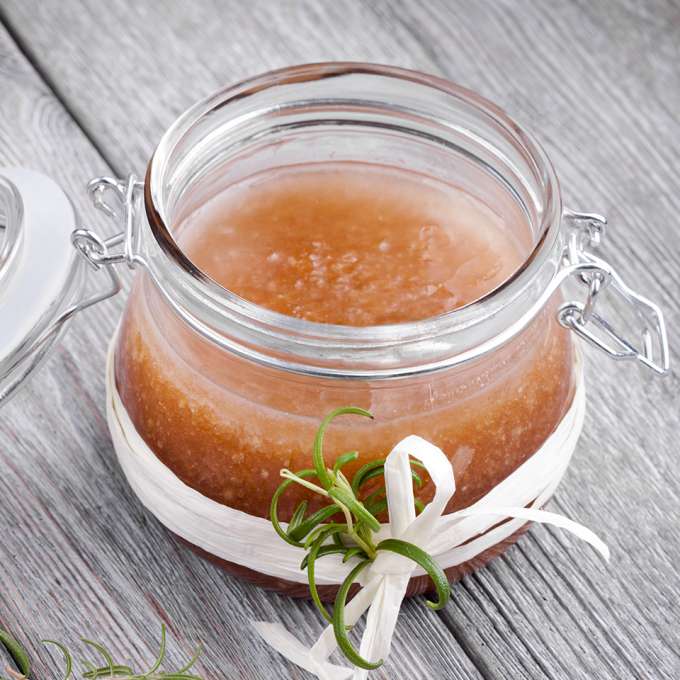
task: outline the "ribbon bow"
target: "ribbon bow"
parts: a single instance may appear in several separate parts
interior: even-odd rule
[[[605,544],[590,530],[562,516],[532,507],[507,507],[479,503],[442,518],[447,503],[455,493],[453,466],[443,452],[431,443],[413,434],[398,442],[385,461],[385,481],[390,524],[382,525],[379,538],[397,538],[414,544],[434,556],[460,549],[464,558],[470,532],[478,533],[475,528],[455,531],[465,518],[493,517],[492,524],[498,524],[498,517],[552,524],[572,532],[593,546],[605,559],[609,559],[609,551]],[[411,577],[424,572],[411,560],[392,552],[380,552],[360,580],[362,588],[345,608],[345,623],[352,626],[369,610],[359,652],[366,659],[384,659],[389,652],[398,614]],[[337,648],[332,625],[327,627],[313,646],[309,649],[279,623],[253,622],[254,627],[267,643],[295,664],[307,670],[321,680],[365,680],[368,670],[350,668],[333,664],[327,660]],[[435,486],[434,498],[416,518],[409,456],[416,458],[424,465]],[[441,536],[443,525],[447,528],[448,540]],[[471,557],[484,549],[475,546]],[[552,494],[555,483],[547,488]],[[535,504],[543,501],[542,494]]]

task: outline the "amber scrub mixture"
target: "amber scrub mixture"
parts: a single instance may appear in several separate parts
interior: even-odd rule
[[[457,486],[453,507],[469,505],[498,483],[538,448],[559,422],[572,396],[571,344],[549,305],[522,334],[501,349],[473,363],[420,378],[370,382],[314,379],[256,366],[210,345],[191,332],[166,308],[148,279],[137,280],[118,340],[116,368],[118,389],[137,430],[160,459],[188,484],[213,499],[252,514],[265,516],[282,467],[300,469],[310,466],[312,440],[320,418],[333,407],[351,404],[371,410],[377,419],[372,422],[350,417],[338,421],[327,434],[327,460],[351,448],[360,450],[359,464],[387,455],[396,441],[415,433],[439,445],[452,460]],[[250,301],[280,313],[319,323],[359,326],[403,323],[435,316],[477,300],[506,280],[526,258],[532,243],[522,214],[507,198],[486,204],[459,188],[403,170],[347,163],[306,166],[268,172],[229,187],[195,212],[175,230],[177,240],[190,259],[219,284]],[[283,519],[303,492],[287,494],[287,504],[279,508]],[[426,500],[431,490],[426,486],[420,495]]]

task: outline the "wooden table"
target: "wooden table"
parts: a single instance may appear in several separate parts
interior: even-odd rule
[[[574,2],[455,2],[310,0],[306,2],[162,2],[1,0],[0,5],[0,165],[21,164],[52,174],[68,191],[86,224],[107,233],[111,228],[90,206],[83,186],[93,175],[140,173],[162,132],[186,106],[222,85],[262,71],[298,62],[347,59],[386,62],[444,75],[495,100],[539,136],[555,162],[570,207],[606,212],[611,224],[604,252],[637,287],[664,305],[673,347],[680,334],[680,6],[677,0]],[[268,594],[230,577],[178,545],[135,499],[116,464],[103,415],[105,349],[123,303],[123,295],[80,316],[48,365],[0,415],[0,623],[36,650],[36,678],[52,678],[50,656],[37,641],[50,636],[77,647],[80,634],[108,642],[116,653],[141,665],[154,656],[162,620],[177,639],[169,653],[174,662],[199,638],[208,648],[200,666],[206,677],[258,679],[307,677],[261,643],[247,625],[252,617],[297,627],[311,641],[323,626],[310,605]],[[502,558],[455,586],[451,606],[435,615],[415,600],[405,603],[390,661],[371,677],[408,679],[433,678],[670,678],[680,678],[680,471],[680,379],[676,371],[663,380],[588,351],[589,415],[574,462],[551,507],[594,528],[612,546],[612,563],[605,565],[585,546],[556,531],[536,527]]]

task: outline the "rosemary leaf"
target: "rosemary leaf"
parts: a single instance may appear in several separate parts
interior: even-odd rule
[[[290,536],[292,531],[301,523],[303,519],[308,506],[308,500],[303,500],[296,508],[288,525],[287,531],[287,535]]]
[[[313,457],[314,467],[318,477],[323,487],[327,490],[331,487],[334,481],[326,466],[323,456],[322,446],[326,429],[335,418],[341,415],[350,414],[359,415],[373,419],[372,414],[364,409],[357,407],[341,407],[330,412],[323,420],[317,431],[314,442],[313,451]]]
[[[313,543],[320,537],[326,538],[334,533],[347,532],[347,525],[342,523],[330,523],[321,525],[312,532],[310,533],[305,542],[305,548],[310,549]]]
[[[320,536],[313,544],[308,555],[307,570],[310,594],[315,605],[324,618],[331,624],[333,619],[320,599],[315,580],[315,563],[321,549],[325,536]]]
[[[200,643],[196,649],[190,660],[175,674],[183,676],[195,665],[201,655],[203,651],[203,647]],[[186,676],[194,678],[198,676]]]
[[[64,675],[63,680],[68,680],[72,674],[73,662],[72,656],[68,649],[61,643],[50,639],[41,640],[44,645],[52,645],[58,648],[64,657],[65,668],[64,669]]]
[[[318,552],[317,559],[323,556],[333,554],[345,554],[349,550],[345,547],[340,547],[336,545],[323,545]],[[305,570],[307,566],[310,555],[310,553],[306,553],[301,563],[300,568],[301,570]]]
[[[359,455],[358,451],[351,451],[346,453],[339,456],[336,460],[333,467],[333,472],[337,474],[343,466],[349,462],[353,461],[357,459]]]
[[[358,576],[371,562],[368,560],[361,562],[352,569],[340,587],[336,596],[332,620],[334,632],[338,645],[350,662],[359,667],[368,670],[372,670],[380,667],[383,663],[382,659],[377,662],[370,662],[359,655],[352,645],[348,637],[344,619],[344,612],[346,604],[346,599],[350,588]]]
[[[321,509],[311,515],[291,531],[289,530],[288,536],[294,541],[300,541],[315,528],[322,523],[329,519],[340,511],[339,506],[332,504]]]
[[[87,672],[83,673],[83,677],[91,680],[106,677],[128,677],[133,676],[133,672],[130,666],[116,664],[99,667],[92,666],[92,664],[86,664],[89,669]]]
[[[278,505],[279,499],[283,493],[294,481],[290,479],[286,479],[276,490],[272,498],[270,506],[270,520],[277,534],[286,542],[297,547],[303,547],[303,544],[288,535],[281,525],[278,516]],[[311,469],[306,469],[298,472],[297,477],[308,477],[314,475],[315,471]]]
[[[367,508],[371,506],[375,501],[386,498],[386,493],[384,488],[380,488],[370,494],[362,501]]]
[[[93,673],[96,673],[97,670],[95,665],[93,664],[88,660],[81,660],[81,665],[84,665],[88,670],[88,672],[83,674],[83,677],[88,677],[88,673]]]
[[[382,541],[377,545],[377,550],[387,550],[403,556],[415,562],[427,572],[434,584],[439,600],[436,602],[426,601],[427,605],[434,610],[438,610],[444,607],[448,602],[450,597],[451,591],[446,575],[440,566],[429,554],[419,547],[411,543],[397,539],[390,538]]]
[[[376,518],[366,509],[361,501],[357,500],[355,496],[343,489],[335,488],[331,488],[328,493],[330,497],[334,499],[337,503],[346,507],[356,516],[358,520],[365,523],[371,530],[376,531],[380,530],[380,524]]]
[[[376,516],[381,513],[386,511],[388,506],[387,499],[383,498],[370,505],[366,505],[367,509],[372,515]]]
[[[5,648],[19,670],[24,676],[28,676],[30,672],[30,662],[26,650],[8,633],[0,628],[0,642]]]
[[[374,461],[377,465],[372,469],[368,470],[364,473],[360,482],[357,486],[356,492],[358,492],[364,484],[372,479],[380,476],[384,476],[384,460]],[[415,485],[419,488],[422,486],[423,482],[422,478],[413,470],[411,470],[411,476]]]
[[[362,556],[367,557],[365,553],[362,548],[358,547],[354,547],[346,550],[345,554],[343,558],[343,563],[347,562],[354,557]]]
[[[358,494],[361,487],[367,479],[367,475],[371,475],[368,479],[377,476],[384,475],[384,468],[385,460],[381,459],[369,462],[362,466],[355,474],[352,481],[352,488],[355,494]]]
[[[156,672],[160,667],[165,657],[166,651],[166,628],[165,624],[161,624],[161,639],[159,651],[156,659],[152,667],[147,671],[145,675],[149,676]]]
[[[110,675],[113,675],[113,670],[114,664],[111,653],[102,645],[98,643],[91,640],[85,638],[81,638],[82,642],[96,650],[102,657],[110,670]]]

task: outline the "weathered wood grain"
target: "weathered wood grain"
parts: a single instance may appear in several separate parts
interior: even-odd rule
[[[180,110],[218,86],[264,70],[297,62],[330,59],[361,59],[392,63],[439,73],[487,95],[536,132],[555,162],[569,206],[608,213],[611,224],[604,253],[649,297],[663,302],[674,349],[680,329],[680,243],[677,233],[680,210],[680,5],[676,2],[406,2],[239,2],[47,3],[5,0],[2,15],[51,85],[116,172],[142,171],[155,142]],[[582,444],[553,506],[604,534],[613,549],[612,564],[603,568],[584,547],[554,532],[536,528],[504,557],[456,587],[453,605],[441,616],[453,637],[487,678],[676,678],[680,676],[680,526],[677,521],[680,496],[676,434],[680,420],[680,379],[676,371],[662,381],[588,352],[590,409]],[[82,451],[109,451],[105,430],[100,421],[101,391],[98,361],[77,362],[72,353],[85,345],[75,344],[61,354],[50,370],[61,371],[50,393],[33,391],[21,402],[37,410],[56,398],[73,420],[70,430],[54,421],[37,427],[42,434],[33,442],[15,408],[0,433],[35,466],[38,454],[23,453],[42,444],[51,427],[57,430],[52,450],[63,455],[76,443]],[[115,581],[125,599],[131,579],[165,594],[169,576],[154,561]],[[101,323],[82,322],[73,334],[82,334],[99,359],[114,319],[92,316]],[[401,624],[420,642],[430,634],[419,609],[410,604]],[[103,483],[116,480],[102,513],[126,493],[113,463],[99,462]],[[69,400],[78,381],[94,399],[85,418]],[[427,671],[427,677],[455,677],[443,655]],[[425,669],[397,661],[395,677],[424,677]],[[63,475],[65,485],[72,465],[85,477],[93,470],[71,453]],[[192,591],[179,590],[172,596],[190,609]],[[271,601],[231,581],[264,607]],[[101,546],[94,542],[87,558],[101,562]],[[135,621],[146,622],[145,613],[131,601]],[[212,571],[183,555],[193,570]],[[157,528],[150,527],[149,545],[156,547]],[[121,515],[136,505],[127,495]],[[65,156],[50,150],[55,165]],[[255,649],[253,640],[243,638],[247,650]]]
[[[169,660],[177,666],[199,639],[208,649],[199,667],[208,677],[241,679],[302,678],[303,674],[261,643],[249,628],[249,619],[281,620],[312,641],[323,627],[310,604],[270,595],[225,575],[177,543],[141,506],[129,489],[115,461],[103,415],[104,393],[103,373],[105,350],[123,302],[121,298],[92,310],[77,321],[53,359],[15,400],[1,410],[0,426],[0,623],[36,651],[36,677],[59,677],[47,668],[50,653],[38,647],[41,637],[53,637],[77,648],[79,634],[106,642],[121,657],[143,666],[155,657],[162,620],[166,622],[179,642],[171,644]],[[104,232],[111,227],[97,218],[86,200],[84,185],[91,176],[112,171],[0,26],[0,164],[22,164],[44,171],[59,179],[88,223]],[[435,614],[415,602],[408,604],[390,663],[375,676],[385,679],[401,672],[412,678],[424,677],[423,658],[431,654],[431,664],[448,677],[461,680],[481,676]]]

